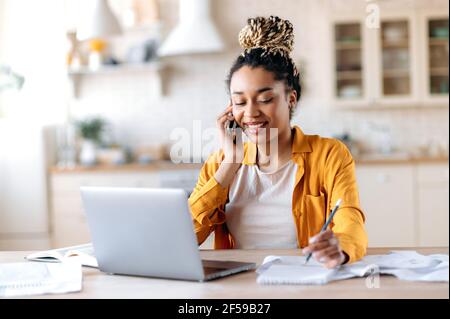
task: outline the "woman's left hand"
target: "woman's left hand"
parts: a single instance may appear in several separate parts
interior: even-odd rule
[[[344,263],[348,261],[348,257],[340,248],[338,239],[334,235],[334,234],[331,230],[327,230],[315,236],[310,238],[309,242],[309,246],[305,247],[302,251],[305,255],[312,253],[312,257],[315,258],[318,262],[323,263],[326,268],[333,268]]]

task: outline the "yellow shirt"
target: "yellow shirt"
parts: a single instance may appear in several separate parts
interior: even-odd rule
[[[298,166],[292,198],[292,212],[297,232],[297,241],[300,248],[307,247],[309,238],[319,233],[337,199],[342,198],[342,204],[331,222],[330,227],[338,239],[342,249],[349,257],[349,263],[359,260],[365,255],[368,241],[367,234],[364,227],[365,218],[359,204],[359,199],[355,173],[355,163],[346,146],[341,142],[335,139],[321,137],[317,135],[304,135],[299,127],[295,126],[291,129],[293,133],[292,159]],[[224,188],[215,180],[214,175],[223,159],[223,152],[219,151],[211,155],[202,168],[195,188],[189,199],[195,230],[199,245],[214,231],[214,249],[234,248],[234,240],[226,225],[225,206],[228,201],[229,187]],[[256,165],[257,145],[248,141],[244,146],[244,157],[242,165]]]

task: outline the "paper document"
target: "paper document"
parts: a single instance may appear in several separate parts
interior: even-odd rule
[[[267,256],[260,267],[255,271],[258,273],[257,282],[260,284],[309,284],[314,285],[325,284],[332,281],[377,274],[386,274],[393,275],[402,280],[440,282],[448,282],[449,272],[449,264],[448,255],[443,255],[439,254],[426,256],[419,254],[414,251],[393,251],[385,255],[375,255],[367,256],[360,261],[349,265],[345,265],[332,269],[328,269],[316,261],[312,259],[305,265],[306,256]]]
[[[0,264],[0,297],[8,297],[54,293],[61,293],[81,291],[82,287],[82,273],[81,264],[77,262],[51,263],[23,262],[21,263],[6,263]]]

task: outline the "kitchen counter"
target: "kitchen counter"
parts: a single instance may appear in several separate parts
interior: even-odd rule
[[[61,173],[86,173],[93,172],[91,173],[102,172],[117,172],[140,171],[153,171],[187,169],[200,169],[203,164],[201,163],[174,163],[170,161],[156,161],[148,164],[130,163],[119,165],[104,165],[84,166],[78,165],[72,168],[60,167],[54,166],[50,168],[50,173],[56,174]]]
[[[190,169],[200,169],[204,163],[179,163],[177,164],[170,161],[156,161],[148,164],[131,163],[120,165],[106,165],[84,166],[78,165],[72,168],[67,168],[54,166],[49,169],[50,173],[55,174],[64,173],[115,172],[142,171],[156,171],[167,170]],[[448,157],[415,157],[402,154],[394,155],[380,155],[367,155],[355,157],[355,161],[357,165],[371,165],[394,164],[434,163],[448,163],[449,159]]]
[[[448,163],[449,159],[448,156],[431,157],[429,156],[418,156],[420,157],[410,155],[408,154],[400,153],[398,154],[387,155],[379,154],[372,154],[355,157],[355,161],[357,165],[360,164],[409,164],[432,163]]]

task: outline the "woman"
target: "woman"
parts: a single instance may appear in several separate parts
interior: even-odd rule
[[[303,248],[303,254],[312,253],[314,258],[329,268],[356,261],[365,255],[367,244],[367,235],[364,228],[364,216],[359,206],[353,159],[347,148],[338,140],[311,135],[304,135],[299,127],[290,125],[290,120],[300,96],[301,90],[298,71],[290,56],[293,45],[293,27],[289,21],[272,16],[268,18],[260,17],[248,20],[248,24],[240,32],[239,41],[244,51],[237,59],[231,69],[227,81],[230,92],[230,104],[217,119],[217,126],[220,131],[222,149],[211,156],[203,166],[196,186],[189,200],[199,245],[214,231],[215,235],[214,247],[218,249],[231,248],[251,249],[262,248]],[[319,233],[334,205],[340,197],[342,203],[331,224],[330,229],[323,233]],[[235,121],[250,141],[243,144],[240,131],[234,136],[227,133],[231,121]]]

